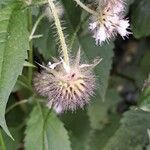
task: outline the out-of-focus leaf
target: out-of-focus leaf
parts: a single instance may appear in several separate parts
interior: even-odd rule
[[[105,98],[105,94],[107,89],[108,84],[108,80],[111,68],[112,63],[113,51],[114,46],[113,43],[106,44],[101,46],[97,46],[96,47],[95,42],[92,37],[88,36],[86,36],[81,38],[80,39],[80,45],[85,54],[87,58],[91,61],[94,59],[99,58],[97,57],[103,58],[103,59],[100,64],[99,64],[95,67],[95,71],[99,82],[97,82],[97,87],[100,97],[101,95],[101,99],[103,102]]]
[[[121,126],[114,135],[108,142],[104,149],[102,150],[142,150],[148,145],[149,141],[147,130],[150,126],[150,113],[142,111],[143,110],[132,110],[125,113],[123,118],[121,122],[122,124]]]
[[[146,81],[145,81],[142,93],[140,97],[139,102],[140,108],[146,111],[150,111],[150,74],[148,78]]]
[[[148,51],[147,53],[146,51],[141,61],[140,66],[140,70],[147,76],[150,72],[150,61],[149,60],[150,56],[150,52]],[[149,51],[150,49],[150,48],[148,49]]]
[[[66,14],[74,30],[75,28],[76,30],[76,26],[79,24],[80,20],[81,12],[81,8],[76,6],[76,2],[74,1],[62,0],[62,2],[64,5],[65,11],[66,9],[67,14]]]
[[[25,96],[32,94],[30,93],[34,91],[33,90],[32,86],[28,81],[27,77],[23,75],[19,76],[15,86],[14,87],[12,92],[22,91],[22,95],[26,90],[27,94],[26,92],[27,95]]]
[[[109,140],[115,133],[119,127],[120,126],[119,122],[119,118],[116,114],[112,114],[114,115],[111,115],[111,119],[109,120],[109,124],[105,125],[105,127],[101,130],[92,130],[89,141],[87,144],[88,144],[88,149],[86,150],[102,150],[105,146]]]
[[[20,146],[21,148],[21,142],[22,134],[20,129],[13,128],[9,128],[9,129],[13,136],[15,141],[11,140],[3,131],[2,133],[3,137],[6,148],[6,150],[17,150]],[[1,145],[0,148],[1,150]]]
[[[33,40],[34,44],[35,47],[39,49],[38,50],[42,56],[43,56],[45,60],[49,60],[52,55],[53,57],[56,56],[56,42],[54,38],[53,39],[54,33],[52,32],[55,32],[51,29],[51,25],[49,21],[48,22],[48,18],[47,20],[46,18],[42,20],[39,25],[37,29],[35,34],[38,35],[38,34],[42,34],[43,36],[40,38],[35,39]],[[56,30],[55,28],[54,30]]]
[[[4,6],[9,4],[10,3],[12,4],[18,1],[16,0],[1,0],[0,3],[0,8],[2,4],[2,6]]]
[[[8,135],[11,136],[9,132],[6,124],[4,114],[5,116],[5,110],[7,102],[9,95],[15,84],[17,80],[19,74],[21,74],[24,62],[26,57],[27,57],[28,41],[27,20],[26,12],[21,10],[20,9],[21,5],[14,6],[12,5],[7,7],[0,10],[0,124]]]
[[[64,127],[61,121],[57,118],[55,114],[51,112],[49,115],[49,110],[45,107],[46,108],[39,107],[35,107],[32,112],[29,120],[28,121],[26,132],[25,143],[25,149],[28,150],[44,150],[71,150],[70,146],[70,142],[68,137],[67,132]]]
[[[9,98],[9,100],[7,106],[6,112],[5,114],[8,127],[12,128],[16,128],[14,127],[18,126],[23,123],[23,122],[25,118],[25,113],[23,109],[23,107],[20,107],[22,105],[19,105],[19,107],[15,107],[11,110],[9,111],[8,111],[11,106],[15,105],[15,103],[19,101],[16,100],[16,98],[12,93]]]
[[[131,16],[132,20],[131,21],[132,25],[132,29],[135,37],[138,38],[144,37],[150,35],[150,9],[149,10],[150,6],[150,1],[148,0],[137,0],[137,2],[136,0],[132,9],[132,13]]]
[[[65,126],[69,132],[70,137],[71,141],[71,144],[72,150],[86,150],[87,142],[89,137],[90,129],[91,131],[90,125],[90,121],[89,123],[87,112],[84,110],[79,110],[73,113],[70,113],[72,112],[63,115],[62,118],[62,119],[65,124]]]
[[[100,96],[98,96],[93,99],[93,103],[88,107],[88,113],[91,125],[92,128],[95,129],[101,129],[105,127],[105,126],[109,124],[112,113],[115,113],[117,106],[116,108],[118,101],[119,103],[120,98],[118,94],[115,90],[111,89],[113,90],[108,90],[107,95],[106,93],[106,98],[104,102],[100,99]]]

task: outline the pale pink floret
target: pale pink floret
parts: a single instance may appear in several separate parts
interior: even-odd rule
[[[97,10],[101,11],[100,12],[99,16],[93,16],[91,19],[91,23],[89,24],[89,28],[92,32],[93,33],[93,37],[95,40],[97,45],[101,45],[104,41],[108,41],[112,38],[113,38],[118,34],[120,34],[122,37],[123,38],[129,35],[131,32],[128,31],[130,24],[129,25],[129,20],[125,19],[124,20],[124,16],[125,4],[123,0],[104,0],[104,5],[100,6],[103,8]]]
[[[128,29],[130,25],[128,20],[120,20],[119,24],[118,29],[117,29],[119,34],[123,37],[125,37],[130,33],[126,30]]]

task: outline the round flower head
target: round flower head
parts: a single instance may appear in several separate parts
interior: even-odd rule
[[[53,64],[49,63],[50,64],[46,67],[42,66],[44,69],[40,72],[42,73],[37,73],[34,78],[34,86],[36,91],[42,96],[44,96],[48,98],[48,105],[53,104],[55,111],[58,113],[62,112],[66,110],[74,110],[78,107],[82,108],[85,104],[89,103],[90,99],[90,95],[91,96],[94,94],[95,86],[95,77],[92,71],[92,69],[102,60],[96,61],[92,64],[80,64],[80,50],[79,50],[75,59],[68,65],[67,65],[62,58],[60,62],[58,62]]]
[[[96,10],[99,12],[97,15],[91,17],[91,22],[89,25],[89,29],[92,31],[93,35],[94,39],[95,37],[96,43],[97,45],[103,43],[101,42],[107,41],[112,38],[114,37],[119,33],[123,38],[127,36],[131,33],[127,31],[129,27],[129,21],[125,19],[124,20],[124,16],[125,4],[123,0],[104,0],[104,1],[103,5],[99,6],[101,7]]]

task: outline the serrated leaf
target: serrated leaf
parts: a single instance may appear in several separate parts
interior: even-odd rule
[[[104,102],[101,100],[99,95],[97,95],[93,100],[93,104],[92,102],[90,106],[89,104],[88,110],[88,114],[91,125],[91,127],[94,129],[98,129],[96,130],[100,129],[100,130],[106,126],[108,123],[109,125],[111,115],[113,114],[111,113],[115,113],[117,104],[119,102],[120,98],[117,92],[113,89],[107,91],[106,98]]]
[[[28,150],[50,150],[71,150],[70,145],[70,143],[68,137],[67,132],[64,127],[61,121],[57,118],[55,114],[51,112],[49,115],[47,115],[49,111],[45,106],[45,108],[35,107],[32,112],[29,120],[27,124],[26,134],[25,141],[25,149]],[[47,116],[47,121],[45,121],[45,119]]]
[[[109,123],[106,125],[105,126],[103,129],[99,130],[92,130],[89,140],[88,144],[87,142],[88,146],[88,150],[102,150],[105,146],[109,140],[115,133],[119,127],[120,126],[119,121],[120,118],[115,114],[113,114],[112,116],[111,114],[111,119],[109,119]]]
[[[8,98],[17,80],[19,74],[20,75],[21,74],[24,62],[26,57],[27,57],[28,41],[27,21],[26,14],[24,11],[20,10],[20,5],[14,6],[12,5],[7,7],[0,10],[0,124],[8,135],[11,136],[9,131],[8,130],[5,119],[5,110]]]
[[[95,67],[95,71],[99,82],[97,82],[97,87],[99,94],[101,97],[102,101],[104,101],[107,88],[108,84],[108,80],[111,68],[112,63],[113,51],[114,46],[113,43],[105,44],[101,46],[97,46],[96,47],[95,42],[91,36],[85,36],[81,38],[80,39],[80,43],[83,50],[86,56],[89,60],[92,60],[98,57],[102,58],[103,60]]]
[[[74,113],[70,112],[70,113],[63,114],[62,119],[65,124],[66,127],[70,134],[69,133],[70,137],[72,150],[86,150],[87,143],[86,145],[86,143],[88,139],[88,137],[90,130],[90,124],[88,118],[87,112],[84,110],[79,110]]]
[[[150,27],[149,29],[150,23],[150,1],[148,0],[137,0],[139,1],[135,1],[135,3],[132,9],[131,17],[132,19],[131,21],[132,25],[132,29],[135,37],[138,38],[144,37],[150,35]]]
[[[143,110],[132,110],[130,111],[125,113],[124,116],[124,117],[121,122],[122,122],[122,124],[121,126],[114,135],[109,141],[103,150],[143,150],[148,145],[149,141],[148,134],[147,135],[147,130],[150,126],[150,113],[142,111]]]

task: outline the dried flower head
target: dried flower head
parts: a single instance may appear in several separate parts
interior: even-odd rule
[[[123,0],[103,0],[103,1],[102,5],[97,8],[97,11],[100,12],[96,15],[91,17],[91,22],[89,25],[89,29],[91,30],[96,41],[97,46],[98,45],[105,41],[107,41],[112,38],[116,36],[119,33],[123,38],[129,35],[131,33],[128,31],[129,25],[130,27],[129,22],[127,19],[124,19],[125,4]]]
[[[60,62],[58,62],[53,64],[49,63],[47,67],[42,67],[45,69],[40,72],[42,73],[37,73],[34,78],[34,85],[35,89],[39,94],[48,98],[48,104],[53,104],[55,111],[59,113],[64,111],[67,110],[74,110],[78,107],[82,108],[85,104],[89,103],[90,99],[90,95],[91,96],[94,94],[95,84],[95,77],[92,71],[92,69],[102,60],[97,60],[92,64],[80,64],[80,51],[78,51],[76,58],[68,65],[67,65],[62,58]]]

